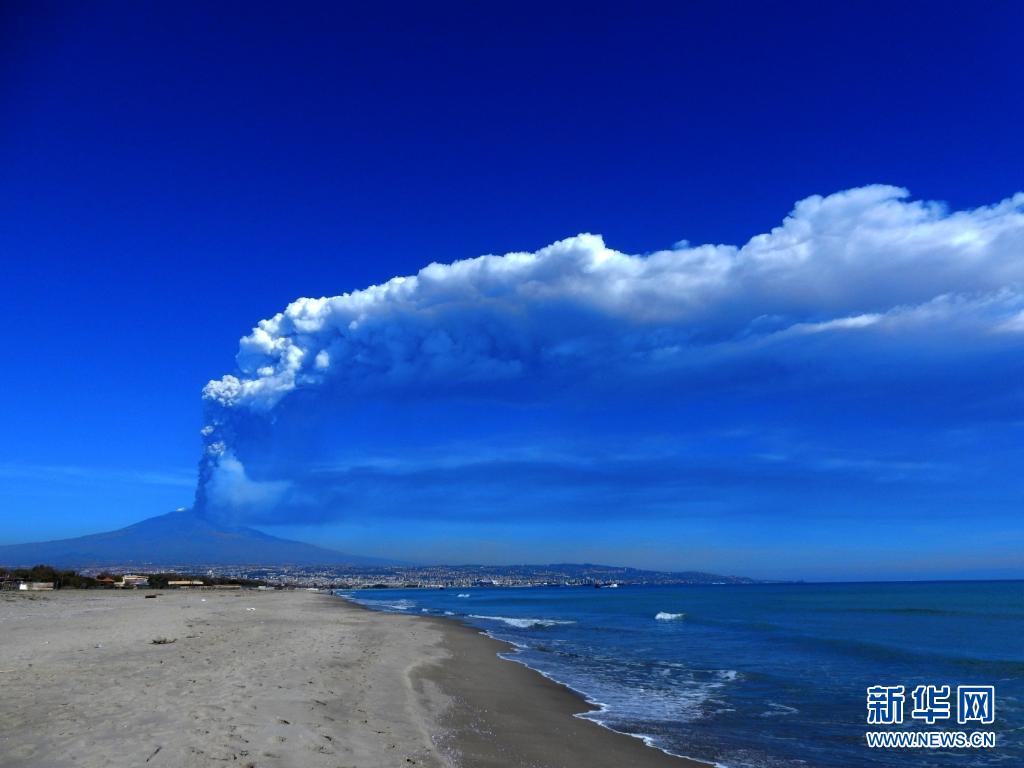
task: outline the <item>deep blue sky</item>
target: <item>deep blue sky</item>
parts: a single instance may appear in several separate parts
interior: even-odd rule
[[[689,3],[600,5],[396,4],[377,8],[322,5],[67,3],[6,3],[0,14],[0,201],[2,208],[0,303],[6,315],[0,430],[0,540],[6,543],[98,532],[192,502],[203,383],[231,371],[239,337],[299,296],[333,295],[412,273],[429,263],[539,247],[580,232],[600,232],[611,247],[631,254],[667,248],[677,241],[738,244],[779,224],[799,199],[873,183],[895,184],[956,210],[996,203],[1024,188],[1020,47],[1024,8],[1014,3]],[[646,448],[613,489],[652,489],[659,512],[632,518],[629,493],[596,492],[619,501],[599,510],[587,479],[560,472],[558,512],[511,526],[520,506],[540,502],[502,492],[504,453],[480,476],[443,485],[403,474],[402,525],[391,525],[370,481],[347,491],[362,494],[361,518],[314,520],[266,529],[348,549],[420,559],[516,561],[589,558],[663,567],[693,567],[779,577],[1022,575],[1017,399],[989,409],[968,447],[944,441],[968,428],[947,403],[905,418],[878,444],[897,405],[884,403],[879,385],[849,420],[836,415],[827,392],[778,404],[767,394],[740,402],[717,399],[699,418],[665,397],[671,419],[621,400],[612,414],[534,402],[525,418],[498,406],[467,419],[480,402],[412,405],[376,400],[358,438],[343,440],[348,463],[388,454],[412,463],[413,449],[503,443],[589,457],[611,445],[648,446],[671,435],[691,448],[661,468]],[[768,478],[739,456],[772,454],[771,442],[815,453],[813,437],[828,443],[831,458],[849,448],[863,467],[880,456],[904,466],[960,467],[953,488],[923,477],[906,484],[823,481],[800,473]],[[686,472],[729,479],[706,483],[700,516],[671,504],[680,488],[664,481]],[[978,381],[948,384],[951,403],[978,395]],[[941,401],[945,371],[920,386]],[[756,434],[722,437],[743,423]],[[434,426],[409,430],[409,417]],[[512,439],[508,423],[526,424]],[[803,554],[781,563],[788,548]]]

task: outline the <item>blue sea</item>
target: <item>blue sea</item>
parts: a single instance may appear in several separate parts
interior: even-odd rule
[[[1024,582],[911,583],[659,586],[428,589],[352,591],[339,594],[374,609],[411,614],[449,616],[516,645],[506,656],[578,691],[594,706],[585,716],[615,730],[643,738],[653,747],[734,768],[923,766],[1024,766]],[[952,685],[954,718],[928,726],[911,719],[911,701],[907,701],[903,730],[994,730],[997,747],[977,750],[868,749],[864,731],[885,729],[866,724],[866,687],[903,684],[908,692],[918,684]],[[996,721],[991,725],[956,725],[955,686],[969,684],[995,685]]]

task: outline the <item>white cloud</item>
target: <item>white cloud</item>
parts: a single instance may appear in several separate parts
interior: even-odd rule
[[[1024,309],[1006,319],[995,327],[996,332],[1013,333],[1024,333]]]
[[[240,341],[238,372],[208,383],[203,398],[222,407],[267,411],[293,390],[330,384],[342,387],[432,386],[438,382],[495,381],[601,363],[605,368],[675,364],[713,365],[725,350],[732,354],[801,336],[876,333],[912,344],[946,332],[980,334],[1024,328],[1024,192],[993,206],[949,213],[941,204],[909,200],[907,190],[886,186],[870,186],[800,201],[780,226],[740,246],[676,244],[672,249],[637,256],[609,249],[601,237],[584,233],[533,252],[491,255],[423,268],[418,274],[334,297],[298,299]]]

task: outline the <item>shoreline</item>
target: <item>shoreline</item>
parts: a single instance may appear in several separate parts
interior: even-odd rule
[[[518,647],[450,617],[381,612],[335,595],[329,595],[346,606],[379,615],[407,619],[437,626],[442,634],[447,658],[420,668],[417,674],[437,685],[451,700],[440,721],[446,732],[447,746],[470,767],[501,768],[508,766],[636,766],[640,768],[714,768],[714,764],[668,752],[648,743],[644,737],[618,731],[581,715],[600,707],[580,692],[515,659]]]

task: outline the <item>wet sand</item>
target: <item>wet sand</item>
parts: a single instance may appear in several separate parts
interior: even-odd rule
[[[572,716],[593,709],[579,695],[520,664],[498,658],[496,654],[512,650],[512,646],[490,638],[452,620],[428,619],[441,625],[447,657],[439,664],[421,666],[418,674],[437,685],[449,698],[448,707],[440,721],[446,730],[458,765],[476,768],[520,767],[561,768],[607,767],[612,768],[709,768],[705,763],[674,757],[647,746],[639,739],[613,732],[591,721]]]
[[[406,766],[640,767],[701,765],[669,756],[571,715],[589,708],[576,694],[519,665],[495,657],[505,646],[453,621],[372,612],[326,595],[301,592],[209,591],[167,591],[147,600],[145,591],[61,591],[48,593],[0,593],[0,764],[3,768],[135,766],[170,768],[227,765],[292,768]]]

